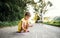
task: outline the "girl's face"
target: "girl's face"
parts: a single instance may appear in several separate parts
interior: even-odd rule
[[[27,21],[30,17],[31,16],[26,16],[25,18]]]

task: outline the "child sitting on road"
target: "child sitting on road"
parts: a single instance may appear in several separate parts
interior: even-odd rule
[[[29,21],[28,23],[30,16],[31,16],[29,12],[26,12],[25,15],[25,17],[21,19],[18,25],[18,32],[23,32],[21,31],[26,32],[30,32],[28,31]]]

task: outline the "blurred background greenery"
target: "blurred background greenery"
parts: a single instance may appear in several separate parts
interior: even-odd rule
[[[51,18],[51,20],[47,18],[45,18],[45,22],[43,22],[43,23],[55,26],[60,27],[60,16],[56,16],[53,18]]]
[[[18,21],[20,21],[20,19],[24,17],[24,13],[29,10],[27,9],[29,6],[29,5],[33,7],[35,15],[34,15],[33,19],[36,24],[38,21],[38,20],[42,20],[39,22],[42,22],[46,24],[50,24],[56,26],[60,26],[60,17],[56,17],[52,20],[50,22],[48,17],[45,19],[44,18],[46,17],[43,17],[43,13],[44,14],[48,11],[47,7],[51,7],[53,5],[50,1],[46,2],[44,1],[46,0],[36,0],[38,1],[34,0],[0,0],[0,27],[10,26],[14,26],[18,24]],[[45,20],[49,22],[44,22],[43,19]],[[32,9],[31,7],[30,11]],[[47,19],[48,20],[46,20],[46,19]]]
[[[26,2],[22,0],[0,0],[0,27],[7,26],[12,26],[17,24],[18,20],[20,20],[23,16],[24,18],[24,12],[26,4]]]

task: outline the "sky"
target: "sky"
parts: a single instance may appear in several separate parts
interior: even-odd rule
[[[60,0],[48,0],[51,1],[53,5],[53,6],[49,8],[48,6],[48,10],[45,15],[46,16],[54,16],[52,17],[56,16],[60,16]],[[46,1],[47,1],[47,0],[46,0]]]

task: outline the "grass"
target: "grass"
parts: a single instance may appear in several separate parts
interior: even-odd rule
[[[45,20],[48,21],[43,23],[46,24],[54,26],[60,27],[60,16],[55,16],[54,19],[53,17],[51,21],[47,20],[49,21]]]
[[[16,26],[18,23],[18,21],[14,21],[8,22],[10,21],[1,22],[0,20],[0,28],[5,27],[12,26]]]
[[[60,23],[54,23],[48,22],[44,22],[44,24],[52,25],[53,26],[60,27]]]

